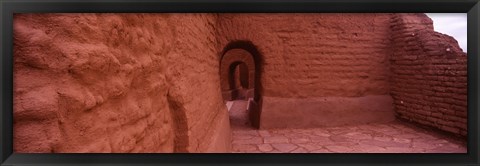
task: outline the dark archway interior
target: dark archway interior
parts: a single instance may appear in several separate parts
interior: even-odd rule
[[[249,77],[248,68],[246,64],[242,62],[238,62],[240,63],[234,63],[230,66],[229,71],[230,69],[229,76],[229,83],[232,91],[237,92],[234,94],[232,94],[232,100],[240,100],[238,99],[246,100],[246,93],[249,88],[252,88],[248,86]]]

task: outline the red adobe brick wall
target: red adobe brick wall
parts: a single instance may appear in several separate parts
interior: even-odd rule
[[[391,14],[353,13],[290,14],[269,14],[222,14],[218,16],[216,28],[217,34],[217,50],[222,50],[229,43],[233,41],[250,41],[259,50],[262,61],[259,66],[258,70],[261,74],[261,78],[257,81],[261,82],[260,92],[262,96],[270,97],[293,98],[328,97],[360,97],[370,95],[389,95],[389,79],[390,27],[389,28]]]
[[[336,13],[304,14],[269,13],[265,14],[220,14],[216,23],[217,50],[223,51],[226,45],[233,42],[244,41],[251,42],[259,52],[256,71],[260,75],[256,82],[255,96],[259,96],[260,128],[300,128],[348,125],[377,122],[387,122],[395,119],[390,92],[390,73],[391,36],[390,21],[393,14],[383,13]]]
[[[463,136],[467,136],[467,61],[466,54],[459,47],[457,42],[452,37],[438,33],[433,30],[432,20],[423,14],[397,14],[392,17],[391,27],[392,29],[392,44],[391,67],[392,74],[391,81],[391,92],[394,102],[394,108],[397,118],[404,119]]]

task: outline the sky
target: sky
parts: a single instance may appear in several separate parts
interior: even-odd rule
[[[441,33],[446,34],[453,37],[458,41],[460,48],[465,52],[467,52],[467,13],[426,13],[428,17],[430,17],[433,21],[434,26],[434,30]]]

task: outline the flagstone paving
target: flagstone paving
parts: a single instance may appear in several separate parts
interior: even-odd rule
[[[353,126],[331,127],[303,129],[282,129],[258,130],[251,127],[247,119],[246,102],[242,101],[234,101],[229,112],[233,136],[233,152],[242,153],[466,153],[466,142],[456,138],[432,131],[414,126],[414,125],[399,121],[387,123],[369,124]]]

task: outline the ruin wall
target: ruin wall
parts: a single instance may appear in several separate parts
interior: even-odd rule
[[[394,109],[398,118],[439,129],[448,132],[463,136],[467,136],[467,59],[466,54],[460,49],[456,40],[450,36],[434,32],[432,20],[423,14],[396,14],[392,19],[391,25],[392,31],[392,44],[391,67],[392,76],[391,83],[391,94],[394,100]]]

